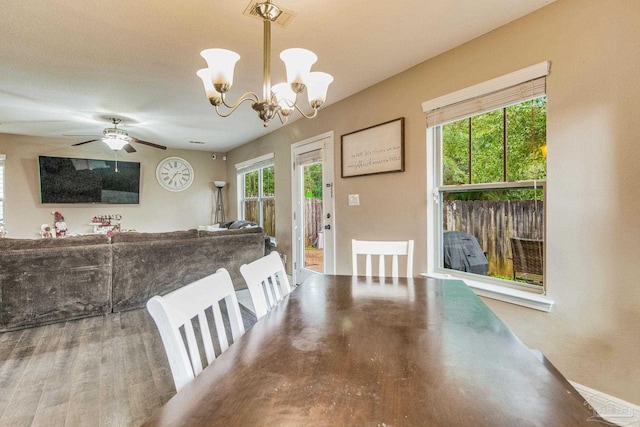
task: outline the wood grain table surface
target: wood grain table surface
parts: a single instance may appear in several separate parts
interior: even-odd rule
[[[325,275],[311,277],[295,290],[189,384],[154,414],[147,426],[310,426],[314,425],[349,426],[562,426],[595,425],[587,420],[594,415],[571,384],[551,364],[541,362],[463,282],[454,280],[422,279],[372,279]]]

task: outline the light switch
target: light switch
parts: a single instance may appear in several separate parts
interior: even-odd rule
[[[350,194],[348,197],[348,202],[349,206],[358,206],[360,205],[359,198],[359,194]]]

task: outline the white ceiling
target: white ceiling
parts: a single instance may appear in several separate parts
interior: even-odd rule
[[[217,116],[206,98],[196,71],[206,65],[198,53],[205,48],[224,47],[241,54],[229,99],[233,100],[246,91],[262,92],[262,24],[260,20],[242,15],[250,0],[101,0],[24,0],[3,2],[0,18],[0,133],[68,138],[70,144],[92,138],[84,136],[63,137],[67,134],[100,135],[110,116],[123,118],[123,127],[131,136],[170,147],[223,152],[281,127],[277,119],[265,129],[248,102],[241,105],[231,117],[224,119]],[[284,67],[278,56],[281,50],[291,47],[303,47],[313,51],[320,57],[312,69],[331,73],[335,79],[329,90],[327,105],[349,96],[389,77],[548,4],[554,0],[399,0],[394,2],[378,0],[274,0],[275,4],[299,13],[285,28],[272,25],[272,82],[284,81]],[[201,141],[201,146],[188,141]]]

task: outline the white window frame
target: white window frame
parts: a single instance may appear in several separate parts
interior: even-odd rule
[[[547,312],[551,310],[554,302],[537,291],[521,287],[515,282],[487,277],[443,268],[439,266],[441,257],[440,241],[441,217],[438,212],[440,195],[439,178],[442,167],[441,153],[439,147],[440,130],[442,122],[426,128],[427,155],[427,186],[427,262],[428,270],[423,276],[462,280],[479,295]],[[428,101],[421,104],[426,115],[432,114],[439,109],[483,96],[548,75],[550,63],[547,61]],[[491,188],[503,187],[507,188],[545,185],[540,181],[526,181],[528,182],[491,184]],[[478,189],[487,188],[486,184],[476,184],[472,186],[463,186],[467,189]],[[446,186],[447,191],[457,186]]]
[[[259,207],[259,226],[264,228],[263,205],[264,201],[271,200],[275,201],[275,187],[274,190],[274,196],[264,196],[263,191],[263,181],[262,173],[263,169],[270,167],[274,167],[274,181],[275,175],[274,152],[236,164],[235,166],[237,175],[237,198],[238,202],[237,211],[239,213],[240,219],[245,220],[245,201],[249,200],[258,201]],[[245,174],[252,172],[258,170],[259,172],[259,192],[258,197],[245,198],[245,184],[244,180]]]

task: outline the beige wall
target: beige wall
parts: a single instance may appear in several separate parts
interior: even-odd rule
[[[122,228],[143,231],[165,231],[194,228],[200,225],[211,223],[214,192],[213,179],[225,179],[226,169],[220,155],[214,162],[210,152],[187,150],[159,150],[140,146],[136,153],[128,154],[123,152],[118,156],[119,160],[141,162],[140,205],[48,204],[40,204],[37,158],[40,155],[114,160],[114,155],[99,142],[79,147],[70,147],[68,139],[56,139],[0,134],[0,153],[6,154],[5,189],[5,218],[10,238],[38,238],[41,224],[54,225],[52,210],[61,212],[71,232],[86,233],[92,231],[91,220],[95,215],[122,214]],[[159,161],[167,156],[181,156],[193,165],[195,176],[194,182],[186,191],[174,193],[161,188],[155,179],[155,169]]]
[[[415,274],[426,271],[426,178],[425,119],[421,109],[421,102],[549,59],[553,63],[547,80],[548,108],[547,270],[548,296],[557,302],[551,314],[489,300],[488,304],[528,346],[540,349],[571,380],[640,405],[640,191],[637,184],[640,167],[640,55],[637,48],[640,35],[640,1],[560,0],[546,7],[327,108],[314,121],[300,120],[229,153],[228,174],[234,176],[233,164],[272,151],[276,153],[277,232],[281,251],[290,251],[291,206],[289,157],[290,144],[331,130],[335,131],[337,272],[350,275],[350,239],[416,239]],[[348,179],[340,179],[340,135],[399,117],[405,117],[406,172]],[[360,193],[361,206],[349,208],[346,196]],[[235,210],[235,184],[232,189],[230,208]]]

